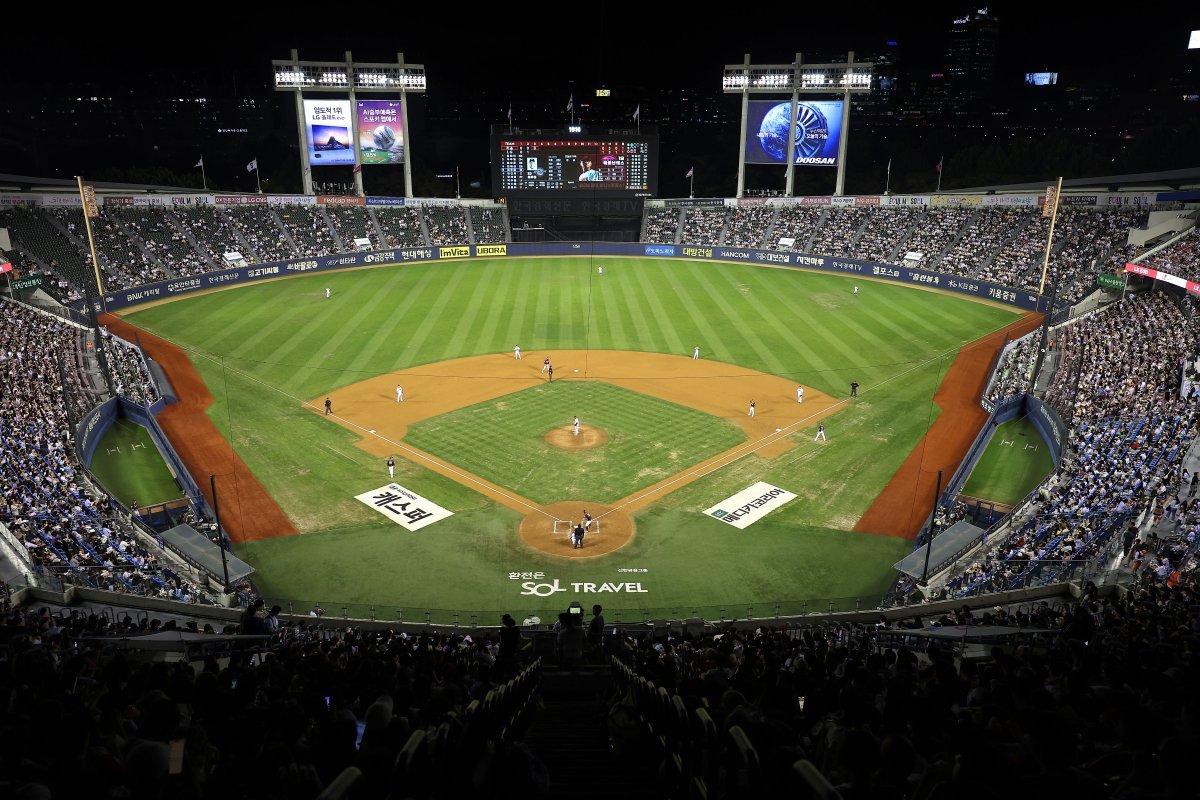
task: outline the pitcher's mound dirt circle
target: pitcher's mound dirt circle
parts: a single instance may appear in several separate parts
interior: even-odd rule
[[[603,504],[584,501],[565,501],[542,506],[546,514],[536,511],[529,514],[521,521],[519,530],[522,541],[539,552],[570,558],[585,558],[603,555],[615,551],[630,541],[635,531],[631,517],[623,511],[610,512],[610,507]],[[595,524],[585,536],[583,549],[574,548],[569,526],[579,521],[585,509],[599,522],[598,531]],[[552,517],[565,521],[558,524],[559,532],[554,532],[555,525]]]
[[[551,445],[566,450],[586,450],[602,445],[607,441],[607,434],[601,429],[581,424],[579,435],[574,435],[573,426],[570,425],[552,429],[544,437],[546,442]],[[596,512],[592,512],[594,517]]]

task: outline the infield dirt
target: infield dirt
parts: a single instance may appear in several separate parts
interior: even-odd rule
[[[770,459],[794,447],[789,435],[841,409],[843,402],[806,386],[805,403],[795,403],[795,382],[742,367],[709,360],[644,352],[567,350],[548,353],[526,351],[521,361],[507,353],[461,358],[380,375],[312,399],[305,405],[311,412],[323,414],[325,396],[330,398],[333,412],[330,419],[364,436],[357,446],[381,458],[395,453],[451,478],[525,515],[520,536],[529,546],[553,555],[577,558],[609,553],[628,542],[636,532],[630,515],[662,496],[751,453]],[[543,356],[551,356],[557,381],[601,381],[717,416],[738,425],[749,440],[608,506],[568,497],[548,505],[539,504],[401,441],[414,423],[544,383],[548,379],[540,372]],[[584,506],[602,521],[601,534],[586,541],[582,551],[551,535],[554,521],[576,519]],[[404,386],[404,403],[395,401],[395,386]],[[755,417],[747,416],[751,399],[757,404]]]

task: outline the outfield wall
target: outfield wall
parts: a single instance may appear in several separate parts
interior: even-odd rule
[[[1024,290],[932,271],[847,258],[835,258],[799,253],[727,247],[596,242],[553,242],[549,243],[512,243],[402,248],[362,253],[350,253],[245,266],[153,283],[125,290],[105,292],[103,304],[94,300],[97,312],[118,310],[141,303],[179,296],[202,290],[312,272],[318,272],[355,267],[438,261],[457,261],[486,258],[550,256],[675,258],[747,263],[839,273],[945,290],[969,296],[998,302],[1029,311],[1044,311],[1049,299]]]

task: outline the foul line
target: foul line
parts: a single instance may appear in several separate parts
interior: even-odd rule
[[[434,465],[440,470],[451,474],[463,482],[474,484],[484,489],[489,493],[499,495],[533,511],[539,512],[551,519],[556,519],[553,515],[515,495],[509,494],[496,486],[487,484],[470,474],[462,472],[443,462],[411,448],[335,414],[328,414],[345,425],[358,430],[365,435],[373,436],[396,447],[400,451],[406,453],[411,460],[421,460]],[[299,403],[304,407],[320,412],[321,408],[234,367],[229,369],[240,375]],[[217,360],[214,356],[196,350],[205,358]]]
[[[798,420],[773,433],[753,442],[748,442],[730,451],[728,460],[715,463],[704,469],[694,469],[677,475],[667,482],[626,500],[608,511],[597,516],[598,519],[657,494],[681,482],[687,482],[704,477],[728,466],[792,434],[794,428],[808,422],[817,416],[832,412],[840,406],[848,404],[850,398],[846,397],[821,411]],[[893,381],[900,377],[929,364],[950,354],[959,352],[973,346],[997,331],[991,331],[968,343],[960,344],[958,348],[951,348],[890,377],[871,387],[862,389],[859,396]],[[752,448],[745,452],[738,452],[747,447]],[[932,397],[930,402],[935,402]]]

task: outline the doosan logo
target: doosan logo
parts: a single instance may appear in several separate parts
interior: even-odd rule
[[[568,584],[573,592],[580,594],[618,593],[648,593],[647,589],[643,588],[640,582],[610,583],[572,582]],[[545,583],[541,583],[534,581],[525,581],[521,583],[521,596],[549,597],[568,590],[557,578]]]

